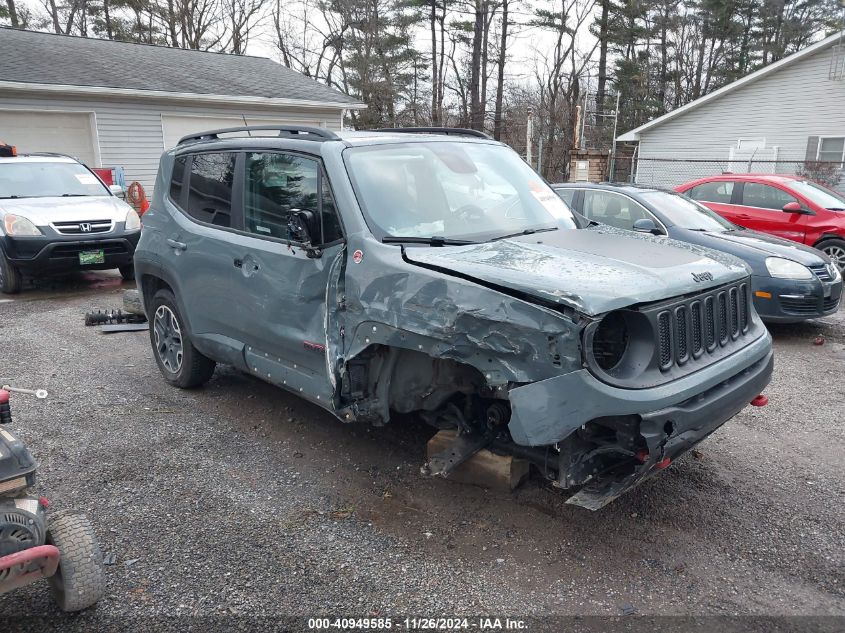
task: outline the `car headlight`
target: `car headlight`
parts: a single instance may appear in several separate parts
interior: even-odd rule
[[[130,231],[137,230],[141,228],[141,221],[139,216],[134,209],[130,209],[127,213],[125,221],[125,230]]]
[[[32,221],[27,218],[18,215],[7,213],[3,219],[3,224],[5,233],[10,236],[41,236],[42,232],[38,228]]]
[[[767,270],[771,276],[776,278],[800,280],[812,279],[813,275],[809,268],[791,260],[774,257],[770,257],[765,260]]]
[[[828,264],[828,270],[834,282],[838,281],[841,277],[841,274],[838,268],[835,264]]]

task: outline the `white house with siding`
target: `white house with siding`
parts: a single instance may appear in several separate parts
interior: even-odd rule
[[[617,142],[638,142],[635,178],[637,182],[668,187],[723,171],[748,172],[795,173],[808,163],[824,163],[841,169],[845,163],[845,31],[829,37],[798,52],[619,136]],[[836,187],[845,190],[845,178]]]
[[[124,167],[127,182],[138,181],[151,193],[161,153],[184,135],[210,129],[261,124],[300,124],[340,129],[344,111],[366,107],[348,96],[265,58],[196,51],[18,30],[0,27],[0,141],[17,146],[19,152],[58,152],[76,156],[92,167]]]

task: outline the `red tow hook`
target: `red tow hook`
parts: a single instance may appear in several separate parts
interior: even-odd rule
[[[638,451],[635,457],[641,464],[645,463],[648,459],[649,455],[648,451],[645,449],[641,449],[643,450]]]
[[[660,469],[664,469],[668,468],[671,463],[671,459],[667,457],[666,457],[655,464],[655,468]]]
[[[758,407],[762,407],[767,405],[769,400],[767,396],[760,394],[753,399],[750,403],[753,406]]]

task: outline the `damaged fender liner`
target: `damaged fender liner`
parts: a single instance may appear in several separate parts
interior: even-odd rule
[[[771,355],[771,336],[765,329],[759,338],[729,357],[685,377],[657,387],[642,389],[616,388],[601,382],[585,369],[514,388],[509,393],[512,412],[508,428],[515,443],[524,446],[546,446],[560,441],[594,418],[617,415],[645,414],[683,403],[695,396],[703,395],[709,390],[726,381],[754,382],[748,372],[759,361]],[[764,387],[771,373],[771,367],[760,389]],[[745,400],[743,406],[760,392]]]

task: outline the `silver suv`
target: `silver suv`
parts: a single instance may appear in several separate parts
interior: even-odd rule
[[[138,214],[112,191],[85,165],[70,157],[52,154],[0,156],[0,292],[12,294],[20,291],[24,274],[36,276],[82,270],[96,270],[118,268],[124,279],[134,279],[133,256],[140,235],[140,220]]]
[[[429,461],[430,473],[446,475],[475,452],[487,446],[525,458],[572,496],[569,501],[595,510],[666,466],[754,400],[770,380],[773,364],[771,338],[753,308],[746,265],[728,254],[601,226],[588,226],[509,148],[472,131],[428,129],[338,133],[316,128],[277,127],[269,137],[266,128],[233,128],[187,137],[162,157],[154,195],[134,260],[149,320],[153,354],[166,381],[180,387],[197,387],[211,378],[216,363],[225,363],[295,393],[325,408],[344,422],[388,423],[394,413],[416,413],[436,427],[457,429],[456,443]]]

